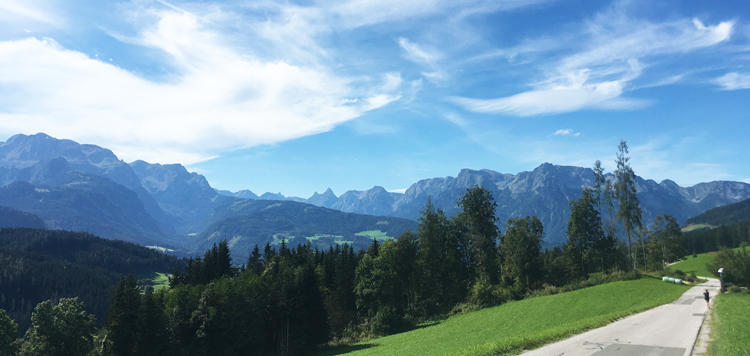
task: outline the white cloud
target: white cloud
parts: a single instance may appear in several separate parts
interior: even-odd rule
[[[0,0],[0,21],[5,22],[17,22],[27,20],[43,23],[56,26],[60,26],[64,23],[59,17],[43,9],[49,10],[52,6],[48,1],[38,0],[25,0],[21,1],[11,0]]]
[[[631,110],[648,106],[651,102],[647,100],[623,97],[630,82],[639,77],[647,68],[641,63],[663,55],[688,52],[725,42],[730,38],[734,24],[731,20],[708,26],[696,19],[659,23],[654,23],[633,19],[621,8],[616,6],[611,10],[601,13],[576,32],[560,34],[557,39],[547,37],[534,41],[527,41],[516,47],[506,50],[499,50],[474,58],[479,59],[501,56],[512,59],[519,55],[560,50],[558,45],[547,46],[551,43],[571,43],[576,52],[552,61],[551,65],[546,62],[538,64],[542,77],[537,81],[530,83],[531,90],[508,96],[494,99],[452,98],[452,100],[470,111],[482,113],[507,114],[521,116],[564,113],[586,109]],[[676,82],[680,77],[670,78]]]
[[[724,75],[724,76],[714,79],[714,83],[722,87],[722,90],[729,90],[750,89],[750,74],[739,73],[735,72],[731,72]]]
[[[578,137],[580,136],[580,132],[575,132],[571,129],[561,129],[559,130],[558,130],[552,135],[569,136]]]
[[[442,56],[435,50],[428,50],[423,48],[419,45],[410,41],[406,38],[399,38],[398,42],[400,46],[405,52],[406,58],[414,62],[422,64],[432,65]]]
[[[161,163],[178,162],[188,164],[211,158],[221,151],[272,143],[327,131],[335,126],[399,99],[398,91],[402,82],[399,73],[389,73],[375,83],[338,76],[324,67],[295,65],[281,60],[265,61],[239,52],[227,44],[221,35],[204,27],[194,14],[169,12],[160,12],[158,23],[142,31],[136,40],[140,45],[152,47],[167,54],[175,73],[161,83],[145,79],[114,65],[65,48],[53,40],[30,38],[24,40],[0,42],[0,134],[44,132],[53,135],[112,147],[125,160],[141,159]]]

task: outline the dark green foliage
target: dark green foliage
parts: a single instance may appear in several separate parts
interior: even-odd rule
[[[425,316],[435,315],[448,312],[453,306],[464,298],[467,292],[470,265],[468,263],[467,251],[456,230],[454,222],[450,221],[440,209],[435,210],[429,198],[420,216],[417,236],[418,250],[417,254],[419,302],[420,313]]]
[[[710,228],[690,231],[683,234],[684,245],[686,252],[694,254],[707,252],[716,251],[723,247],[731,248],[738,247],[743,243],[750,243],[750,221],[741,221],[731,225],[724,225],[709,229]]]
[[[490,283],[496,283],[498,279],[497,250],[498,228],[495,224],[497,220],[495,210],[497,205],[490,191],[482,187],[476,186],[468,190],[458,203],[463,210],[455,218],[460,232],[468,249],[468,254],[473,272],[478,278]]]
[[[510,218],[506,223],[506,232],[501,238],[500,246],[503,282],[508,285],[513,285],[522,290],[533,289],[541,281],[542,273],[541,243],[543,235],[543,227],[541,221],[535,216],[523,218]]]
[[[232,277],[238,272],[231,264],[232,260],[226,239],[218,244],[214,243],[211,249],[206,251],[203,258],[197,257],[187,259],[184,273],[173,276],[171,286],[175,286],[181,284],[188,284],[192,285],[201,284],[205,284],[225,276]]]
[[[663,269],[666,264],[677,261],[686,255],[681,230],[676,220],[670,214],[664,214],[656,217],[651,233],[645,244],[647,259],[646,269],[657,270]]]
[[[139,311],[141,302],[140,289],[138,288],[136,279],[133,274],[129,274],[120,278],[111,297],[105,325],[108,337],[107,343],[104,348],[104,355],[121,356],[136,355],[138,337]]]
[[[88,313],[104,317],[108,308],[109,300],[121,274],[131,271],[138,273],[155,271],[167,273],[182,262],[171,256],[127,242],[102,239],[87,233],[19,228],[20,229],[0,229],[0,308],[5,309],[8,313],[19,325],[19,332],[24,333],[30,326],[32,313],[35,305],[45,300],[67,297],[79,297]]]
[[[632,238],[638,228],[642,228],[642,212],[637,194],[636,183],[636,177],[632,169],[629,164],[628,149],[626,142],[623,140],[618,147],[617,160],[616,159],[617,169],[615,172],[616,181],[615,188],[615,195],[616,199],[619,203],[619,207],[616,215],[617,221],[621,223],[628,239],[628,245],[629,255],[634,267],[637,262],[633,257],[632,244]]]
[[[55,306],[50,300],[38,304],[32,317],[32,326],[26,333],[24,342],[21,348],[20,356],[85,356],[93,349],[94,317],[85,312],[83,305],[77,298],[61,298]]]
[[[605,237],[599,212],[596,208],[596,202],[591,190],[583,189],[581,198],[570,203],[571,209],[571,215],[568,223],[567,240],[564,251],[570,256],[571,274],[575,276],[587,278],[589,273],[604,270],[606,265],[606,250],[612,248]]]
[[[724,283],[731,283],[744,286],[750,286],[750,255],[746,247],[736,251],[731,249],[723,248],[716,254],[716,256],[712,262],[706,264],[706,268],[713,273],[717,278],[721,276],[717,272],[719,268],[724,268],[724,275],[723,279]]]
[[[4,310],[0,308],[0,355],[4,356],[8,355],[9,356],[14,355],[17,350],[17,330],[18,326],[16,322],[10,318]]]

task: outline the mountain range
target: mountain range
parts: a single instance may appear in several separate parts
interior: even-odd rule
[[[34,135],[15,135],[0,145],[0,204],[40,218],[48,228],[90,232],[103,237],[162,247],[186,254],[200,253],[214,243],[227,238],[237,259],[245,258],[255,244],[278,243],[283,239],[296,243],[310,241],[321,247],[334,242],[353,243],[360,248],[376,237],[395,237],[407,230],[414,230],[422,208],[429,196],[436,207],[451,216],[458,212],[457,202],[467,189],[477,185],[490,189],[497,203],[497,215],[501,224],[511,216],[537,215],[545,225],[545,246],[558,245],[564,241],[570,201],[577,199],[583,187],[593,185],[593,171],[589,168],[543,164],[532,171],[515,174],[505,174],[490,170],[462,170],[454,177],[424,179],[413,184],[403,193],[394,193],[377,186],[367,191],[348,191],[338,197],[331,189],[307,198],[287,197],[280,193],[265,193],[259,196],[249,190],[232,192],[213,189],[203,175],[190,172],[180,164],[163,165],[137,161],[128,164],[119,159],[109,149],[54,138],[41,133]],[[659,183],[637,177],[637,188],[647,226],[657,215],[670,213],[681,223],[709,209],[750,198],[750,184],[724,181],[701,183],[691,187],[682,187],[667,179]]]

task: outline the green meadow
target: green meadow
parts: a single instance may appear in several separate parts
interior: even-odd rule
[[[711,326],[711,332],[710,336],[712,340],[708,350],[710,356],[750,356],[750,294],[746,293],[725,293],[717,296],[714,302],[714,309],[712,313]]]
[[[151,272],[145,273],[136,274],[136,278],[138,282],[139,287],[152,286],[155,291],[163,289],[169,288],[169,279],[168,275],[163,273],[157,272]]]
[[[644,277],[638,280],[610,283],[561,294],[531,298],[473,312],[453,316],[437,323],[420,327],[411,331],[366,341],[356,344],[322,351],[318,356],[345,355],[359,356],[370,355],[510,355],[519,353],[525,349],[533,349],[547,343],[605,325],[619,318],[676,300],[689,286],[669,284],[650,277]]]
[[[688,255],[685,260],[676,263],[670,266],[670,269],[675,270],[679,270],[687,274],[694,273],[698,276],[717,278],[714,274],[707,270],[706,263],[712,262],[714,258],[715,254],[707,254],[699,254],[694,257],[692,255]],[[735,248],[734,251],[739,251],[741,248]]]

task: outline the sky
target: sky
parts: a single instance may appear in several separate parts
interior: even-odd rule
[[[619,141],[627,140],[631,166],[637,175],[658,181],[670,179],[683,186],[717,180],[750,181],[750,4],[746,1],[467,0],[221,1],[168,1],[0,0],[0,142],[16,134],[43,133],[109,148],[125,162],[180,163],[205,176],[214,188],[236,191],[271,192],[306,198],[331,187],[335,194],[381,186],[390,191],[402,191],[418,180],[457,175],[461,169],[486,169],[515,174],[545,163],[591,167],[597,159],[611,173]]]

